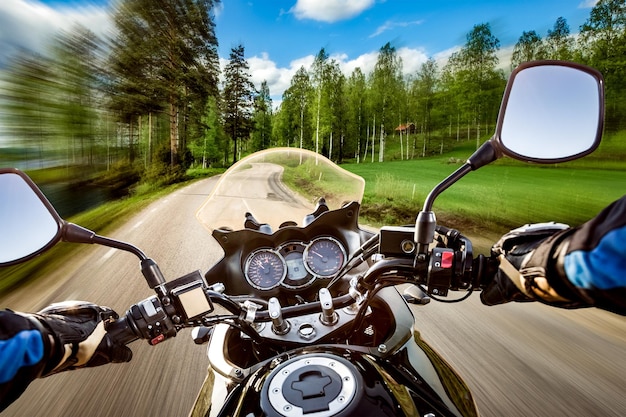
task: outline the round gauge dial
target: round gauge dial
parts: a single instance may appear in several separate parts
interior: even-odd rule
[[[312,241],[307,247],[304,252],[305,265],[310,272],[315,275],[326,278],[331,277],[338,273],[341,268],[344,264],[346,256],[345,251],[340,243],[336,239],[328,237],[322,237]]]
[[[246,278],[251,285],[256,288],[262,290],[268,290],[274,288],[280,284],[285,277],[287,268],[286,267],[285,261],[281,255],[274,251],[269,249],[260,249],[250,254],[246,261],[244,272]]]

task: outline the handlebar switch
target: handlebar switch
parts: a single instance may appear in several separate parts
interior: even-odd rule
[[[428,293],[430,294],[442,296],[447,296],[448,291],[451,286],[455,268],[455,251],[447,248],[433,248],[430,259],[427,284]]]
[[[176,336],[176,330],[174,325],[163,309],[160,302],[157,297],[153,296],[131,307],[128,314],[142,338],[147,339],[150,345],[155,345],[165,340],[170,337]]]

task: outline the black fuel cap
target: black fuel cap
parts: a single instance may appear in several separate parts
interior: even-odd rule
[[[329,403],[336,399],[340,393],[342,388],[342,382],[341,377],[328,366],[320,365],[307,365],[291,373],[283,383],[282,389],[284,398],[293,405],[302,408],[304,414],[315,412],[325,411],[329,409]]]
[[[264,395],[273,409],[270,415],[276,415],[291,417],[310,416],[314,417],[333,416],[347,409],[355,400],[362,389],[361,377],[351,363],[338,356],[318,354],[314,355],[309,354],[286,362],[275,368],[268,377],[264,385]]]

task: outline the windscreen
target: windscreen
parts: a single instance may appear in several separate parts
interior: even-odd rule
[[[365,182],[362,178],[341,168],[323,156],[310,151],[293,148],[275,148],[253,154],[241,160],[224,173],[206,202],[201,206],[196,215],[202,225],[211,231],[217,228],[227,228],[233,230],[243,229],[246,213],[251,213],[259,223],[269,224],[275,230],[286,221],[292,221],[301,226],[305,216],[313,212],[319,199],[323,197],[331,210],[339,208],[347,202],[356,201],[360,203],[363,195]]]

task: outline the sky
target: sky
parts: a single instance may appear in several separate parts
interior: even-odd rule
[[[467,35],[476,24],[488,23],[501,45],[501,66],[508,70],[510,52],[523,31],[535,30],[541,37],[545,37],[559,16],[566,19],[572,33],[576,33],[588,17],[595,0],[321,0],[222,0],[215,12],[215,17],[220,57],[224,63],[233,47],[243,44],[253,83],[259,88],[262,81],[267,80],[275,105],[289,85],[291,78],[302,65],[308,67],[322,47],[338,62],[347,76],[358,66],[367,74],[373,69],[378,50],[389,41],[402,59],[404,72],[408,74],[414,73],[426,59],[433,58],[443,63],[450,54],[464,45]],[[0,69],[6,67],[17,47],[43,51],[57,30],[70,28],[77,21],[101,36],[111,32],[112,26],[108,12],[113,0],[0,0]]]

